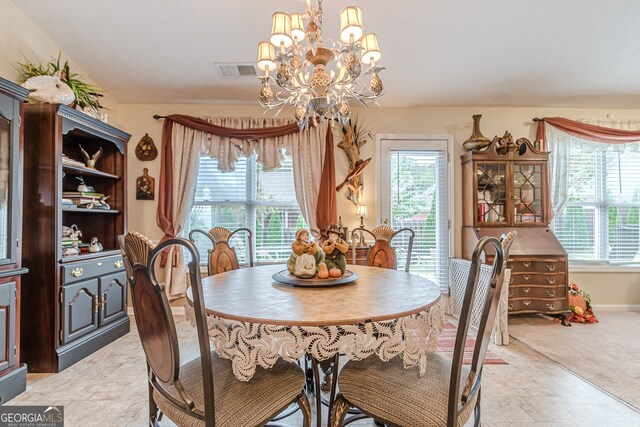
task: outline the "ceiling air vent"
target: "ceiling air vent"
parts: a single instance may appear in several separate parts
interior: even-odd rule
[[[222,78],[254,77],[257,75],[255,66],[252,64],[243,63],[239,64],[227,63],[214,63],[219,73]]]

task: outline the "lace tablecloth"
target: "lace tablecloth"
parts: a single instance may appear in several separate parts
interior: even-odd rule
[[[361,360],[374,354],[385,362],[395,357],[402,357],[405,368],[418,366],[421,376],[426,372],[428,352],[435,351],[437,338],[443,330],[445,312],[442,299],[429,308],[420,312],[395,319],[352,324],[328,326],[299,326],[273,325],[232,320],[208,314],[208,327],[211,340],[216,351],[220,356],[231,360],[234,374],[239,380],[248,381],[253,376],[257,367],[271,368],[280,356],[286,361],[295,362],[307,353],[318,360],[326,360],[341,352],[350,360]],[[187,315],[193,314],[193,306],[186,304]]]

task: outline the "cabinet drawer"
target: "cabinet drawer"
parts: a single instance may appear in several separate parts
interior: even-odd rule
[[[565,286],[567,285],[565,273],[555,274],[524,273],[513,273],[510,278],[510,286],[521,285],[552,286],[552,287],[564,285]]]
[[[124,264],[120,255],[113,256],[65,265],[62,268],[63,284],[67,284],[103,275],[124,271]]]
[[[568,309],[566,301],[566,298],[546,299],[523,298],[521,299],[510,299],[508,303],[508,310],[510,313],[514,312],[550,312],[565,311]]]
[[[524,285],[526,286],[519,285],[521,286],[509,286],[509,298],[527,298],[531,299],[546,298],[562,298],[566,297],[568,288],[565,285],[552,287],[550,286],[532,286]]]
[[[508,268],[512,268],[512,273],[524,273],[528,272],[547,273],[555,273],[566,272],[565,267],[566,263],[562,260],[558,259],[540,259],[522,260],[518,259],[516,260],[512,260],[508,262]]]

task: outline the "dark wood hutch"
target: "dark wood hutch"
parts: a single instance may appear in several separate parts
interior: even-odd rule
[[[27,99],[28,91],[0,77],[0,405],[26,390],[26,365],[21,363],[20,334],[20,314],[21,276],[29,271],[21,265],[22,233],[22,217],[23,137],[22,115],[24,103]]]
[[[24,263],[31,271],[24,281],[27,291],[23,293],[23,306],[28,307],[22,314],[23,335],[22,340],[23,355],[31,372],[59,372],[128,332],[126,276],[116,237],[126,232],[126,145],[131,135],[64,105],[44,104],[28,104],[25,109],[24,245]],[[62,192],[78,191],[78,176],[98,192],[108,196],[109,209],[88,209],[62,203]],[[75,225],[81,230],[83,243],[95,236],[103,246],[103,251],[94,253],[89,252],[65,256],[62,243],[62,227]],[[72,159],[82,160],[80,145],[89,153],[94,153],[102,147],[103,153],[93,169],[62,163],[63,154]]]
[[[520,138],[515,143],[508,132],[503,138],[495,138],[488,147],[480,151],[469,151],[461,156],[462,166],[463,215],[462,238],[462,256],[469,259],[478,240],[484,236],[499,236],[511,230],[516,230],[518,234],[511,248],[508,264],[512,271],[508,307],[509,313],[542,313],[563,314],[568,311],[568,260],[567,253],[549,227],[548,207],[549,175],[548,168],[549,152],[541,151],[531,142],[525,138]]]

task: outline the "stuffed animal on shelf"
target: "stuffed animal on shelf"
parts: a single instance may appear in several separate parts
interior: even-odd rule
[[[331,224],[326,232],[328,238],[322,244],[322,249],[325,253],[325,262],[329,270],[330,277],[340,277],[346,270],[346,253],[349,248],[349,244],[340,237],[340,230],[338,224]],[[338,269],[341,275],[337,275],[337,272],[333,269]]]

